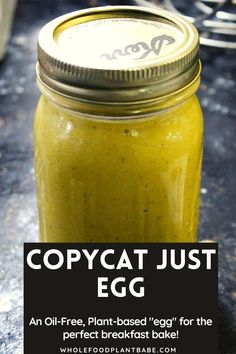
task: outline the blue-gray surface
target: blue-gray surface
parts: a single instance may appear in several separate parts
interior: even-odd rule
[[[6,58],[0,65],[0,213],[0,354],[22,354],[23,308],[23,276],[22,247],[24,241],[37,241],[38,228],[34,184],[32,134],[33,113],[39,94],[35,84],[36,40],[37,34],[41,26],[51,19],[61,14],[78,9],[82,5],[82,1],[72,1],[60,0],[54,1],[20,0],[17,9],[13,31]],[[201,195],[202,199],[200,229],[200,239],[218,241],[220,246],[220,274],[219,295],[220,317],[220,348],[222,354],[236,354],[236,164],[236,53],[202,48],[202,55],[204,67],[202,84],[199,93],[205,116],[205,149]]]

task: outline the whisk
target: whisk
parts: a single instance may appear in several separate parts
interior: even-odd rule
[[[191,1],[185,0],[180,1],[176,0],[136,0],[135,4],[143,6],[160,7],[170,10],[182,15],[194,24],[198,29],[200,33],[200,41],[202,45],[204,45],[222,48],[236,49],[236,0],[195,0]]]

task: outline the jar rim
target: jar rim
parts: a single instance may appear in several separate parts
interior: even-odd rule
[[[54,90],[39,79],[37,79],[38,86],[43,96],[44,96],[62,109],[80,116],[82,115],[90,117],[105,120],[136,119],[145,118],[153,115],[181,104],[195,94],[200,84],[201,63],[199,63],[199,68],[198,72],[192,81],[185,86],[172,93],[151,99],[129,102],[110,102],[86,100],[82,99],[79,97],[73,97],[70,95],[66,95]]]

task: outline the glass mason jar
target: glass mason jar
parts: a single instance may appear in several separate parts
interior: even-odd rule
[[[41,241],[52,242],[195,242],[197,231],[202,153],[203,122],[201,108],[195,94],[200,82],[199,44],[197,30],[181,17],[165,11],[139,7],[114,6],[95,8],[76,12],[60,17],[46,25],[40,32],[38,41],[39,57],[37,68],[38,83],[42,94],[36,111],[34,135],[35,149],[35,164]]]

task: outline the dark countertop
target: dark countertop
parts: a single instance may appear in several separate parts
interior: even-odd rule
[[[37,34],[42,25],[58,15],[78,9],[86,2],[60,0],[54,1],[20,0],[16,13],[12,37],[9,44],[6,58],[0,65],[0,207],[0,354],[22,354],[23,310],[23,282],[22,250],[24,241],[37,241],[38,228],[34,182],[32,132],[33,114],[39,95],[35,82],[36,42]],[[236,354],[236,348],[236,161],[236,52],[202,48],[203,69],[202,82],[199,94],[205,115],[205,147],[201,195],[202,199],[199,234],[201,240],[219,241],[220,251],[219,301],[220,313],[220,348],[222,354]]]

